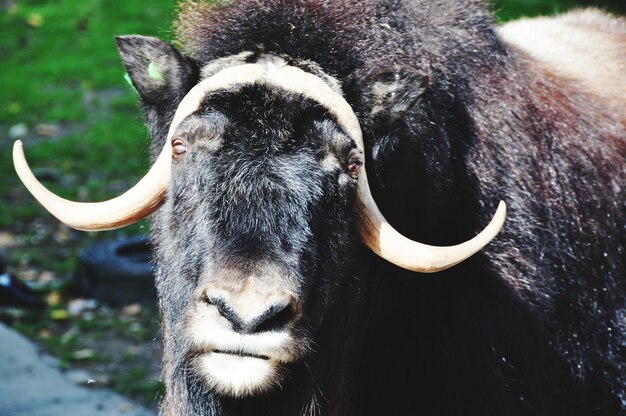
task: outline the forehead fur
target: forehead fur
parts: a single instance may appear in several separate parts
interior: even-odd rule
[[[312,237],[311,225],[314,218],[325,217],[338,209],[334,201],[341,206],[348,203],[350,191],[356,186],[343,167],[356,148],[352,139],[346,135],[325,108],[314,101],[299,94],[286,93],[279,88],[265,84],[251,84],[228,90],[216,91],[205,97],[198,112],[180,126],[189,133],[190,151],[173,168],[173,210],[175,218],[192,218],[196,225],[205,220],[208,233],[215,236],[213,250],[222,254],[220,258],[234,261],[268,259],[286,261],[284,252],[301,252]],[[344,212],[341,218],[348,219]]]
[[[226,148],[232,149],[234,155],[222,155],[225,160],[231,156],[241,159],[261,157],[261,161],[271,155],[284,156],[288,153],[302,149],[306,149],[320,161],[330,154],[339,159],[346,158],[351,151],[356,152],[357,145],[326,108],[308,97],[298,94],[283,91],[280,87],[266,84],[250,84],[231,89],[213,92],[204,97],[198,111],[181,123],[178,131],[188,133],[195,146],[201,145],[202,149],[213,151]]]
[[[302,108],[308,107],[314,109],[319,107],[325,110],[331,117],[354,141],[357,147],[362,151],[363,147],[362,135],[359,120],[349,104],[341,94],[337,84],[332,82],[332,78],[327,76],[323,79],[307,71],[292,65],[283,58],[262,55],[255,63],[244,63],[222,69],[197,84],[183,99],[179,105],[170,128],[170,139],[182,121],[190,115],[201,110],[203,101],[212,96],[223,92],[244,90],[250,86],[262,86],[267,90],[277,91],[275,95],[285,95],[300,98],[300,105],[306,101],[315,102],[315,106],[308,105]],[[253,112],[247,113],[246,120],[250,117],[256,118],[264,112],[266,108],[257,106]],[[211,73],[222,65],[214,62],[205,72]],[[313,65],[309,63],[308,68],[326,75]],[[282,111],[290,111],[288,106],[282,105]],[[236,58],[227,62],[231,63],[241,62]],[[234,99],[236,106],[244,101]],[[242,59],[246,59],[247,54],[240,54]],[[239,107],[238,112],[243,112]]]

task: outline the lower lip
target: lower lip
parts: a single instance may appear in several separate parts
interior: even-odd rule
[[[243,397],[253,395],[269,389],[280,381],[280,367],[274,360],[266,358],[258,358],[259,356],[230,351],[213,350],[202,354],[194,360],[200,375],[204,376],[210,388],[220,394],[235,397]]]

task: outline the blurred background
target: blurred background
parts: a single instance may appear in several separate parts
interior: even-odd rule
[[[158,335],[158,313],[152,291],[149,271],[133,269],[133,262],[145,265],[149,250],[144,239],[127,237],[149,233],[146,221],[118,231],[97,233],[83,233],[68,229],[42,210],[20,184],[13,170],[10,149],[15,138],[24,141],[29,162],[40,179],[55,192],[67,198],[86,201],[102,200],[118,194],[132,186],[147,169],[149,143],[133,91],[126,83],[113,38],[117,34],[143,34],[172,39],[171,23],[177,8],[176,0],[154,0],[147,2],[96,0],[0,0],[0,149],[0,241],[0,316],[0,320],[24,334],[44,350],[59,358],[62,370],[90,376],[97,386],[111,387],[153,408],[162,389],[159,380],[160,347]],[[551,15],[578,7],[594,6],[623,14],[626,8],[625,0],[495,0],[490,3],[499,22],[524,16]],[[111,257],[124,256],[130,262],[123,271],[108,270],[105,266],[116,259]],[[129,280],[137,287],[124,286]],[[76,377],[78,384],[86,377]]]

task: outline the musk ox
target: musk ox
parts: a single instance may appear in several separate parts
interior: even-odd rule
[[[122,60],[138,92],[154,146],[154,166],[141,182],[121,197],[97,204],[80,204],[58,198],[40,185],[28,170],[19,142],[14,149],[16,166],[27,187],[54,215],[74,228],[95,230],[120,227],[152,212],[165,349],[163,376],[168,388],[162,408],[163,415],[581,415],[618,415],[626,411],[625,216],[626,194],[625,21],[594,11],[573,12],[568,18],[547,20],[543,27],[586,32],[602,52],[585,65],[586,49],[533,26],[537,20],[497,29],[482,0],[389,0],[244,0],[213,5],[194,2],[183,3],[177,25],[179,49],[153,37],[127,36],[117,38]],[[560,45],[568,54],[537,49],[546,42]],[[527,43],[529,31],[540,40]]]

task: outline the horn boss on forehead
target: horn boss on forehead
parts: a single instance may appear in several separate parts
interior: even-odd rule
[[[182,100],[174,116],[163,150],[147,174],[131,189],[119,197],[107,201],[95,203],[80,203],[61,198],[48,191],[34,176],[29,168],[24,156],[21,142],[15,142],[13,156],[16,170],[23,183],[41,204],[62,222],[75,229],[93,231],[112,229],[131,224],[150,214],[159,207],[166,195],[170,176],[172,148],[171,139],[178,126],[184,119],[198,110],[203,98],[213,91],[235,89],[240,86],[258,83],[271,85],[286,91],[303,95],[320,104],[332,114],[336,121],[355,143],[359,151],[363,152],[363,141],[358,119],[345,99],[333,90],[320,78],[295,67],[257,64],[243,64],[223,70],[196,85]],[[406,269],[421,272],[434,272],[448,268],[466,259],[481,249],[497,235],[503,225],[506,214],[506,207],[502,201],[490,224],[476,237],[459,245],[444,247],[431,246],[413,241],[401,235],[389,224],[381,213],[371,195],[364,165],[358,178],[357,199],[362,241],[373,251],[390,262]]]

